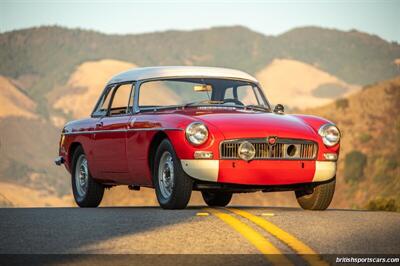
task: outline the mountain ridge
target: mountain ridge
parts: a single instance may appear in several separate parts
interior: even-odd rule
[[[56,86],[64,84],[77,65],[87,61],[94,61],[107,58],[129,62],[142,66],[161,65],[203,65],[236,68],[255,74],[275,59],[285,58],[301,61],[317,67],[347,82],[363,85],[391,78],[399,73],[393,62],[400,57],[400,45],[396,43],[389,43],[378,37],[365,33],[310,27],[297,28],[276,36],[260,34],[242,26],[226,27],[217,27],[187,31],[176,30],[148,33],[121,35],[110,35],[91,30],[73,29],[57,26],[46,26],[0,33],[0,74],[18,80],[27,75],[36,77],[33,83],[24,89],[29,95],[42,103],[44,96]]]

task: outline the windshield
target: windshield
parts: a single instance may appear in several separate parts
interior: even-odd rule
[[[250,82],[238,80],[201,78],[185,78],[183,79],[175,79],[148,81],[141,84],[139,92],[139,108],[142,110],[167,107],[182,106],[190,106],[209,105],[225,107],[231,106],[236,107],[261,108],[259,109],[271,110],[260,89],[256,84]]]

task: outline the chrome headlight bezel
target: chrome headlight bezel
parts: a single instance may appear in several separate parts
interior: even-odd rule
[[[198,146],[204,144],[208,139],[209,133],[208,129],[204,123],[200,122],[192,122],[186,127],[185,132],[186,139],[193,145]]]
[[[340,130],[333,124],[328,124],[330,123],[322,125],[319,129],[318,132],[318,133],[322,138],[324,144],[329,147],[332,147],[336,145],[340,142],[341,136]]]

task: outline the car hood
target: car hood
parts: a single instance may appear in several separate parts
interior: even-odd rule
[[[313,128],[300,118],[293,115],[281,115],[273,113],[250,112],[240,111],[236,112],[226,113],[216,113],[200,115],[197,117],[202,120],[207,124],[210,124],[219,129],[226,139],[245,138],[254,138],[272,136],[277,136],[283,138],[314,139],[318,136]]]

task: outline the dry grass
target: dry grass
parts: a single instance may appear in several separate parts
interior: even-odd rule
[[[105,59],[98,61],[86,62],[77,67],[76,71],[71,76],[65,88],[60,88],[61,92],[58,99],[55,102],[53,106],[56,109],[60,109],[65,113],[69,113],[75,118],[83,118],[89,116],[95,104],[109,79],[116,74],[123,71],[136,67],[134,64],[115,60]]]
[[[340,87],[347,89],[346,95],[360,88],[357,86],[348,84],[338,78],[311,65],[298,61],[286,59],[275,59],[274,61],[256,74],[257,79],[261,82],[265,93],[272,103],[276,104],[279,103],[286,105],[292,108],[296,107],[301,109],[309,107],[314,107],[324,105],[332,102],[335,99],[329,98],[321,98],[313,95],[313,91],[322,85],[327,84],[335,84]]]
[[[10,80],[0,75],[0,118],[4,117],[13,116],[20,116],[28,118],[35,118],[38,116],[34,112],[37,105],[29,98],[15,87],[10,81]]]
[[[10,183],[6,182],[0,182],[0,206],[3,207],[68,207],[73,206],[72,196],[66,196],[61,198],[43,191],[34,189],[17,184]]]

